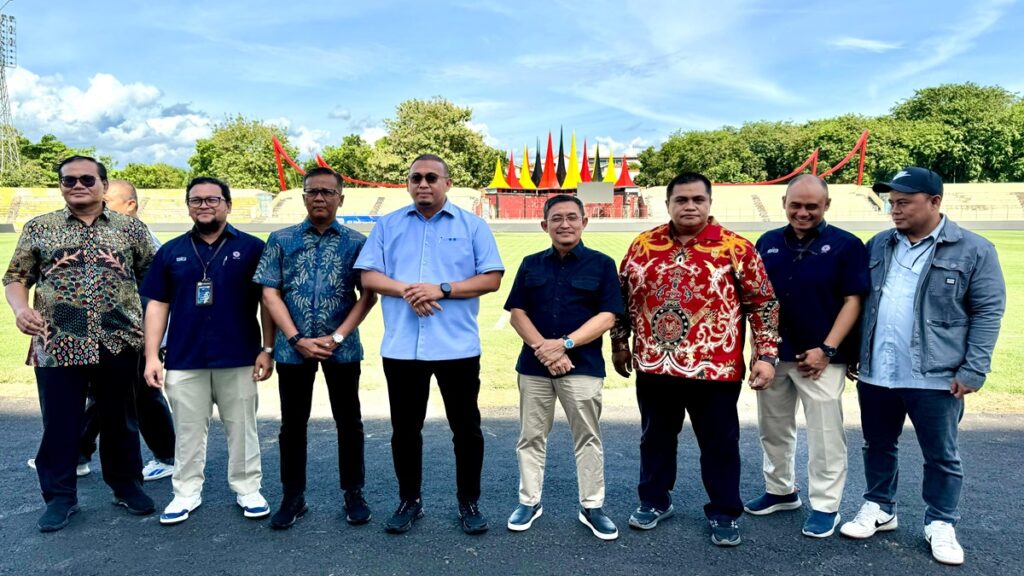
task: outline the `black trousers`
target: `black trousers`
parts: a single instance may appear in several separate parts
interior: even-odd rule
[[[319,365],[323,370],[337,432],[338,463],[341,490],[363,489],[365,472],[364,459],[364,435],[358,389],[361,370],[359,362],[337,363],[308,360],[301,364],[277,364],[281,412],[281,425],[279,439],[281,458],[281,478],[283,493],[286,498],[301,495],[305,492],[307,475],[307,426],[310,415],[314,380]]]
[[[651,374],[638,371],[636,385],[642,428],[640,451],[641,463],[638,491],[641,504],[664,510],[672,503],[671,494],[676,480],[678,436],[682,429],[685,413],[689,413],[700,451],[701,478],[710,502],[703,507],[708,519],[736,519],[743,513],[743,506],[739,491],[740,473],[739,426],[736,406],[741,388],[740,382],[717,382]]]
[[[143,439],[157,460],[169,464],[174,462],[175,435],[172,416],[166,399],[162,390],[147,385],[143,373],[145,369],[145,360],[140,358],[139,373],[135,387],[135,396],[139,430]],[[100,426],[94,394],[90,388],[86,405],[82,432],[79,448],[79,465],[89,462],[97,447],[96,440],[100,431]]]
[[[99,365],[36,368],[35,372],[43,420],[44,431],[36,459],[36,466],[44,502],[62,501],[69,504],[77,503],[77,475],[78,450],[87,393],[91,386],[95,397],[102,440],[99,451],[104,481],[118,494],[141,488],[141,455],[135,401],[135,382],[139,375],[139,353],[131,348],[115,355],[101,347]]]
[[[392,451],[400,498],[405,501],[420,498],[422,481],[422,432],[429,396],[431,376],[436,377],[453,437],[456,468],[457,497],[460,502],[479,500],[484,450],[484,444],[481,428],[481,418],[477,403],[480,386],[480,356],[462,359],[438,361],[400,360],[383,358],[383,367],[387,381],[392,427]]]

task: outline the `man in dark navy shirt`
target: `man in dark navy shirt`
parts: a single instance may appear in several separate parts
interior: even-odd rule
[[[860,314],[862,297],[868,290],[867,253],[863,243],[851,234],[823,221],[830,202],[826,182],[816,175],[801,175],[790,182],[783,200],[789,225],[765,233],[756,244],[780,303],[780,362],[771,386],[758,392],[759,427],[764,454],[765,494],[746,503],[745,511],[758,516],[802,507],[795,483],[796,411],[798,401],[803,404],[807,427],[808,449],[808,493],[812,511],[801,529],[804,535],[821,538],[831,536],[840,520],[838,512],[847,474],[847,452],[841,398],[845,384],[846,364],[857,361],[857,337],[850,335]]]
[[[551,236],[553,247],[524,258],[504,308],[511,312],[511,323],[524,342],[516,367],[520,392],[521,433],[517,446],[520,474],[519,505],[509,518],[507,526],[512,531],[526,531],[542,512],[541,502],[547,437],[552,425],[556,398],[560,401],[567,417],[574,441],[581,509],[578,518],[601,540],[612,540],[618,537],[617,527],[602,510],[605,494],[603,449],[600,434],[601,393],[605,371],[601,347],[602,335],[613,326],[616,315],[624,313],[615,262],[605,254],[586,248],[580,239],[587,222],[582,202],[573,196],[559,194],[546,201],[541,227]]]
[[[266,310],[262,310],[262,336],[257,314],[262,289],[251,281],[264,248],[264,242],[227,224],[231,206],[230,188],[223,181],[201,176],[190,181],[185,196],[194,229],[162,245],[143,284],[141,294],[148,299],[145,323],[146,382],[152,387],[166,386],[177,433],[175,452],[176,468],[172,478],[174,498],[161,515],[161,524],[182,523],[201,502],[208,430],[214,402],[224,425],[228,442],[228,481],[245,516],[253,519],[269,515],[269,505],[260,493],[262,475],[260,449],[256,425],[257,383],[271,376],[274,326]],[[166,360],[166,382],[159,350],[168,322]]]

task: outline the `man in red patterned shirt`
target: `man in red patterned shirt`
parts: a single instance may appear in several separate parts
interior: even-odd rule
[[[704,508],[714,545],[737,546],[740,542],[737,520],[744,510],[739,491],[740,468],[737,402],[745,370],[743,350],[746,317],[751,326],[755,348],[748,382],[752,389],[766,388],[774,377],[778,340],[778,304],[764,267],[753,243],[722,227],[709,217],[712,184],[704,175],[683,172],[667,186],[667,207],[672,221],[640,234],[632,243],[619,268],[626,313],[618,319],[612,333],[613,362],[617,372],[627,378],[633,369],[637,370],[637,393],[642,425],[639,506],[628,521],[633,528],[650,529],[674,513],[670,494],[676,480],[678,435],[688,411],[701,452],[701,476],[710,501]],[[633,337],[632,352],[629,346],[630,333]]]

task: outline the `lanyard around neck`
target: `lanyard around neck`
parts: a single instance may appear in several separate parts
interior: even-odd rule
[[[207,272],[208,268],[215,260],[219,252],[226,242],[226,237],[221,238],[215,251],[209,262],[204,261],[197,249],[193,238],[189,238],[195,254],[201,265],[203,270],[203,275],[202,280],[204,281],[208,280]]]

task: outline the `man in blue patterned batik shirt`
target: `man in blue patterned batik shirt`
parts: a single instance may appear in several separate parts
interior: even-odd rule
[[[344,495],[347,521],[352,524],[365,524],[371,519],[371,512],[362,494],[364,483],[364,437],[358,389],[363,352],[357,328],[376,301],[376,296],[360,286],[360,272],[352,268],[366,240],[362,234],[338,223],[336,217],[343,200],[342,178],[328,168],[314,168],[304,176],[303,197],[308,216],[302,223],[272,233],[254,278],[263,288],[263,302],[271,313],[277,326],[274,353],[278,366],[281,419],[280,443],[283,502],[271,520],[271,528],[287,529],[308,510],[305,502],[307,449],[307,425],[310,414],[314,380],[319,365],[324,373],[337,432],[340,485]]]

